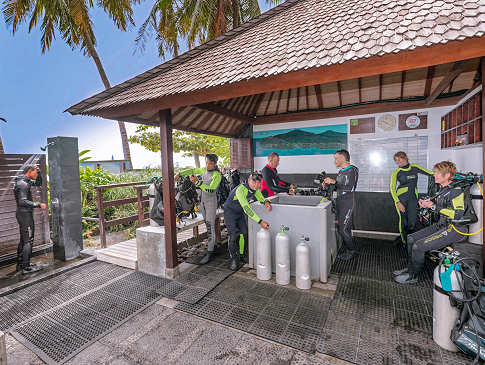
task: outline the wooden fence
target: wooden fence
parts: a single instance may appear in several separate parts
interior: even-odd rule
[[[15,177],[23,174],[23,164],[38,164],[44,184],[40,187],[32,187],[33,200],[47,203],[47,190],[46,159],[45,155],[17,154],[0,154],[0,261],[11,255],[15,255],[20,238],[18,224],[16,218],[16,204],[13,192]],[[50,243],[49,219],[47,210],[34,209],[35,232],[34,247]]]
[[[143,190],[148,189],[148,185],[143,182],[134,182],[132,183],[127,183],[96,186],[97,204],[99,223],[100,238],[101,242],[101,247],[106,247],[106,229],[109,227],[122,224],[130,223],[138,220],[140,228],[149,224],[149,213],[144,211],[149,204],[149,199],[148,195],[143,195]],[[110,220],[106,220],[104,214],[105,207],[118,206],[127,204],[137,203],[138,214],[131,216]],[[132,198],[128,198],[108,201],[104,201],[102,193],[105,189],[128,187],[132,186],[136,191],[137,196]]]

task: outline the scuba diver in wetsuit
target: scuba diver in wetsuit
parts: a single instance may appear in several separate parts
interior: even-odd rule
[[[22,271],[24,275],[41,270],[39,268],[30,265],[30,260],[34,239],[35,224],[33,214],[33,208],[40,208],[44,210],[48,207],[43,203],[33,202],[31,190],[31,186],[42,186],[42,180],[38,166],[34,165],[27,165],[23,171],[24,175],[16,179],[14,187],[14,194],[17,207],[16,216],[19,226],[20,236],[20,240],[17,251],[17,260],[16,271]]]
[[[260,190],[261,182],[261,174],[254,173],[249,176],[247,181],[232,190],[224,205],[224,219],[229,235],[229,250],[231,257],[231,270],[235,271],[239,268],[240,262],[240,253],[243,253],[242,261],[247,263],[248,229],[246,219],[246,215],[252,219],[265,229],[269,229],[269,223],[263,220],[251,209],[250,204],[256,200],[265,205],[267,210],[271,211],[272,207],[269,201],[264,198]],[[243,242],[239,242],[241,234],[243,237]],[[239,247],[240,243],[245,247]]]
[[[206,254],[198,264],[205,264],[212,260],[214,256],[214,250],[216,242],[216,233],[215,228],[217,205],[217,189],[222,179],[222,175],[217,166],[218,156],[214,154],[206,154],[206,168],[197,168],[185,170],[175,176],[175,180],[178,180],[180,176],[184,176],[191,175],[190,180],[202,191],[201,198],[200,209],[204,219],[207,228],[208,238],[208,246]],[[200,182],[195,175],[202,175]]]
[[[422,270],[424,265],[426,252],[432,250],[438,250],[452,244],[464,241],[467,238],[456,230],[466,233],[468,232],[467,224],[461,224],[457,222],[452,223],[452,220],[460,220],[465,218],[465,200],[464,191],[461,187],[450,185],[454,176],[456,175],[456,167],[454,163],[447,161],[443,161],[434,165],[434,178],[436,183],[440,185],[440,191],[435,203],[428,199],[419,199],[419,205],[423,208],[429,208],[433,209],[439,213],[439,221],[432,225],[408,236],[408,267],[403,269],[394,271],[395,281],[401,284],[415,284],[418,280],[418,275]]]
[[[279,155],[275,152],[271,152],[268,156],[268,162],[261,172],[263,178],[261,182],[261,191],[264,197],[267,198],[279,193],[288,193],[292,195],[294,194],[294,185],[286,182],[280,179],[278,175],[277,168],[279,164],[280,159]]]
[[[433,172],[417,164],[410,164],[407,156],[405,152],[399,151],[394,156],[394,161],[399,167],[392,172],[390,187],[390,192],[395,204],[396,210],[399,217],[399,228],[400,234],[393,243],[397,244],[407,242],[407,235],[415,231],[418,218],[418,192],[417,188],[418,178],[418,174],[429,176],[433,175]]]
[[[337,193],[336,206],[337,213],[336,214],[338,232],[343,241],[345,250],[337,256],[339,259],[346,260],[352,259],[357,253],[357,249],[354,241],[352,237],[353,213],[354,209],[354,192],[356,188],[358,180],[358,175],[359,171],[357,167],[350,164],[350,153],[346,150],[339,150],[334,154],[335,164],[339,170],[336,180],[328,177],[324,179],[322,186],[324,189],[326,184],[335,184]]]

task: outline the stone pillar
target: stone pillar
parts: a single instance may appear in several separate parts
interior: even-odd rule
[[[137,256],[137,270],[152,275],[172,279],[180,274],[178,266],[174,268],[167,268],[165,244],[165,227],[160,227],[149,226],[136,229]]]
[[[52,238],[54,246],[54,258],[62,260],[69,260],[78,257],[83,247],[82,234],[81,211],[81,197],[79,167],[78,144],[77,138],[69,137],[54,137],[48,139],[49,148],[48,153],[49,176],[52,219]]]

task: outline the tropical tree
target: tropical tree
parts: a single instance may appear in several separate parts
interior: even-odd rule
[[[182,152],[186,157],[193,156],[195,167],[200,167],[200,156],[204,156],[208,153],[214,153],[218,155],[220,159],[219,165],[224,166],[228,166],[230,158],[229,145],[229,139],[222,137],[174,130],[172,134],[173,140],[173,149],[175,153]],[[142,125],[138,127],[134,135],[130,137],[130,142],[139,144],[153,152],[158,152],[160,149],[160,136],[155,127]]]
[[[138,47],[143,50],[148,39],[155,33],[160,56],[164,59],[169,55],[178,56],[180,48],[180,42],[186,42],[189,49],[201,44],[237,27],[241,24],[260,15],[261,11],[257,0],[156,0],[148,17],[139,29],[139,33],[136,42]],[[266,0],[267,4],[275,5],[281,2],[281,0]]]
[[[96,38],[94,34],[92,20],[88,11],[96,6],[103,8],[108,15],[119,29],[126,31],[128,24],[134,25],[132,5],[141,1],[138,0],[21,0],[3,0],[2,5],[3,14],[7,25],[11,26],[14,35],[21,23],[28,20],[28,28],[29,32],[39,24],[42,33],[41,40],[42,54],[49,50],[57,31],[65,42],[74,50],[79,48],[84,54],[92,58],[96,65],[99,74],[105,88],[110,88],[110,84],[107,76],[96,49]],[[119,121],[118,124],[121,135],[124,157],[132,165],[127,133],[124,122]]]

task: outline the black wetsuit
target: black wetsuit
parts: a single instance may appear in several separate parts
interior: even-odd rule
[[[284,193],[288,193],[290,189],[290,184],[280,179],[278,175],[277,169],[275,167],[274,169],[267,164],[261,171],[262,176],[263,174],[263,179],[261,183],[261,192],[265,198],[270,197],[276,194],[284,192]]]
[[[340,235],[347,250],[352,252],[357,250],[352,237],[353,214],[354,208],[354,192],[357,185],[359,172],[358,168],[352,165],[349,166],[340,170],[337,175],[336,182],[337,199],[336,202],[337,218],[338,224],[337,228]]]
[[[19,226],[20,236],[20,240],[17,251],[17,269],[26,268],[30,266],[30,259],[32,251],[32,247],[34,242],[34,235],[35,227],[33,215],[33,209],[40,207],[40,203],[33,202],[31,190],[31,186],[42,186],[42,179],[40,173],[35,181],[24,176],[17,179],[14,188],[14,194],[17,206],[16,216]]]
[[[227,199],[224,205],[224,222],[227,228],[230,237],[229,244],[229,251],[233,259],[239,260],[239,255],[243,254],[246,259],[247,257],[248,228],[246,220],[246,215],[257,223],[261,223],[261,218],[251,209],[250,204],[256,200],[263,204],[266,202],[260,190],[252,190],[246,182],[233,189]]]
[[[447,186],[441,189],[441,194],[437,197],[434,209],[439,213],[440,217],[438,223],[434,224],[408,236],[408,254],[410,258],[408,265],[408,271],[411,276],[415,276],[422,271],[425,260],[425,253],[428,251],[441,249],[449,245],[466,240],[466,236],[459,233],[452,227],[451,220],[458,220],[462,219],[465,211],[464,192],[461,187],[453,187]],[[461,232],[468,233],[467,225],[462,225],[455,223],[452,225]]]
[[[416,164],[409,164],[405,166],[397,168],[393,173],[391,177],[390,188],[390,192],[395,204],[398,216],[399,216],[399,229],[402,241],[406,243],[407,235],[415,231],[418,218],[418,193],[417,188],[418,178],[418,174],[430,176],[434,173]],[[405,212],[402,212],[396,207],[399,202],[403,204],[405,208]]]

